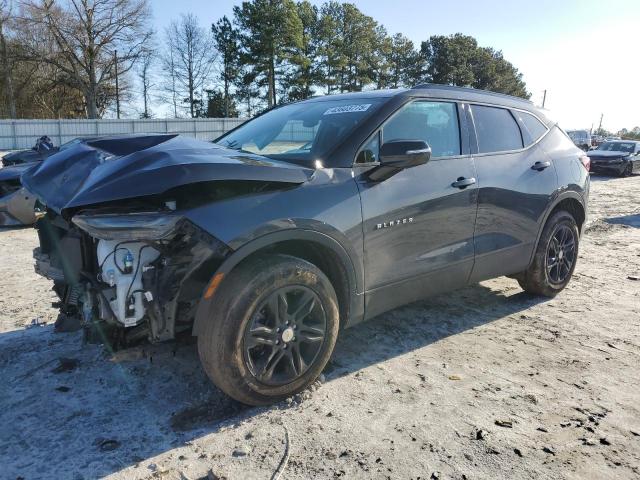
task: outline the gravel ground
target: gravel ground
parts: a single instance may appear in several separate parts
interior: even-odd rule
[[[523,295],[514,279],[499,278],[385,314],[373,321],[343,333],[323,381],[303,394],[270,408],[245,408],[228,399],[207,382],[192,342],[141,347],[111,355],[98,346],[82,344],[80,334],[53,334],[50,284],[33,273],[31,250],[38,243],[33,229],[0,231],[0,478],[80,479],[102,477],[121,479],[273,478],[302,479],[315,478],[530,479],[640,479],[640,259],[640,176],[625,179],[593,178],[590,215],[575,276],[568,288],[552,301]]]

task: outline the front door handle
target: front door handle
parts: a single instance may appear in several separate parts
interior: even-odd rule
[[[476,179],[472,177],[470,178],[459,177],[456,181],[451,184],[452,187],[463,189],[467,187],[476,183]]]
[[[551,166],[551,162],[547,161],[542,162],[538,161],[534,163],[534,165],[530,168],[537,171],[541,171]]]

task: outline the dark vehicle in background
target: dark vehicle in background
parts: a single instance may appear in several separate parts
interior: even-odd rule
[[[568,284],[576,264],[581,230],[586,216],[589,185],[588,160],[554,122],[527,100],[477,90],[424,84],[415,88],[320,97],[276,108],[223,135],[215,145],[171,135],[92,139],[52,157],[22,177],[25,185],[46,208],[46,215],[36,222],[41,245],[34,253],[37,271],[53,281],[62,315],[82,319],[89,331],[98,330],[120,346],[145,338],[157,343],[183,333],[197,336],[201,364],[214,383],[234,399],[253,405],[273,403],[305,388],[317,378],[328,361],[340,331],[404,304],[504,274],[516,278],[526,292],[553,297]]]
[[[587,130],[570,130],[566,132],[576,146],[585,151],[587,151],[591,148],[592,144],[592,140],[590,132]]]
[[[60,148],[54,146],[53,143],[48,136],[42,136],[37,140],[35,145],[30,149],[22,150],[9,153],[2,157],[2,165],[7,166],[28,163],[38,162],[59,151]]]
[[[640,171],[640,141],[633,141],[619,140],[617,141],[608,141],[603,143],[597,148],[587,153],[590,159],[591,165],[591,169],[594,173],[611,174],[621,176],[627,176]]]
[[[29,169],[57,152],[66,150],[88,138],[78,138],[64,144],[58,148],[54,147],[49,150],[34,150],[24,151],[35,155],[31,156],[12,157],[12,153],[4,157],[3,162],[10,155],[9,163],[0,168],[0,227],[7,226],[32,225],[37,219],[34,211],[35,203],[34,196],[25,191],[20,181],[21,175]],[[47,137],[41,137],[36,145],[50,142]],[[25,161],[36,157],[37,161]]]
[[[35,206],[35,197],[26,191],[22,186],[20,180],[21,175],[30,168],[38,164],[38,162],[33,162],[7,166],[0,169],[0,227],[27,225],[35,224],[36,218],[34,210]]]

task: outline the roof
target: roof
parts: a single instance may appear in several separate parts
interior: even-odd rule
[[[410,89],[403,88],[380,90],[374,90],[317,96],[304,101],[306,102],[325,101],[356,99],[379,98],[390,98],[396,96],[408,96],[442,98],[456,100],[479,102],[495,104],[511,107],[529,109],[535,108],[534,104],[529,100],[505,94],[465,87],[425,83],[426,84],[420,84]]]
[[[405,87],[401,89],[368,90],[364,91],[343,93],[337,94],[331,94],[315,96],[302,101],[304,102],[329,101],[341,100],[356,99],[379,98],[389,98],[408,91]]]

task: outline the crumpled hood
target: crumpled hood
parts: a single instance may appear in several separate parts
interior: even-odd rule
[[[598,149],[587,152],[587,156],[591,158],[591,157],[604,158],[602,159],[612,158],[616,158],[628,156],[631,154],[629,152],[619,151],[613,151],[597,150]]]
[[[258,155],[242,153],[210,143],[176,135],[135,135],[129,136],[97,138],[85,141],[49,157],[37,167],[23,175],[22,184],[47,206],[59,213],[66,209],[116,200],[159,194],[175,187],[198,182],[225,180],[241,180],[279,182],[294,184],[305,183],[311,176],[314,170],[284,162],[273,161]]]

